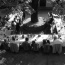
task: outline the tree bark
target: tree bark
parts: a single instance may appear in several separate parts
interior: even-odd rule
[[[34,23],[38,22],[38,1],[40,0],[32,0],[31,7],[32,5],[32,7],[35,11],[36,12],[32,14],[31,17],[31,22]]]

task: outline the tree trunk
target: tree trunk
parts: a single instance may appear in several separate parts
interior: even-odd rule
[[[32,14],[31,17],[31,22],[33,23],[38,22],[38,1],[40,0],[32,0],[31,7],[32,5],[32,7],[35,11],[36,12]]]

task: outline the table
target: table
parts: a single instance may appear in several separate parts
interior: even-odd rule
[[[42,34],[40,37],[38,37],[38,34],[33,37],[30,37],[28,42],[30,44],[31,47],[32,41],[35,41],[36,42],[36,44],[39,44],[39,49],[43,45],[43,39],[47,39],[50,40],[50,44],[52,46],[53,45],[53,42],[54,40],[53,40],[52,35],[45,35],[45,34]],[[22,35],[20,36],[20,35],[18,35],[19,36],[18,38],[19,39],[13,42],[12,43],[16,43],[19,46],[19,45],[22,45],[22,43],[25,41],[25,39],[27,36],[26,34],[23,39],[21,38]],[[64,35],[61,36],[63,42],[62,46],[65,46],[65,36]],[[10,40],[12,40],[10,39]],[[12,37],[12,36],[11,37]],[[11,42],[10,42],[11,43]]]

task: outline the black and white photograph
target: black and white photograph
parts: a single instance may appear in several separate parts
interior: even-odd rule
[[[0,65],[65,65],[65,0],[0,0]]]

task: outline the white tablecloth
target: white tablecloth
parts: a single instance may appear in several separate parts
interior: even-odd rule
[[[39,49],[43,44],[43,39],[47,39],[50,40],[50,45],[53,45],[53,41],[54,41],[52,37],[52,35],[41,35],[39,38],[38,35],[34,35],[36,36],[29,38],[29,41],[28,41],[31,46],[33,40],[34,42],[35,40],[36,44],[39,44]],[[25,38],[21,39],[23,38],[19,38],[18,40],[12,42],[10,39],[10,43],[16,43],[19,47],[20,43],[22,46],[22,44],[25,40]],[[62,38],[63,43],[62,46],[65,46],[65,37],[62,36],[63,40]]]

